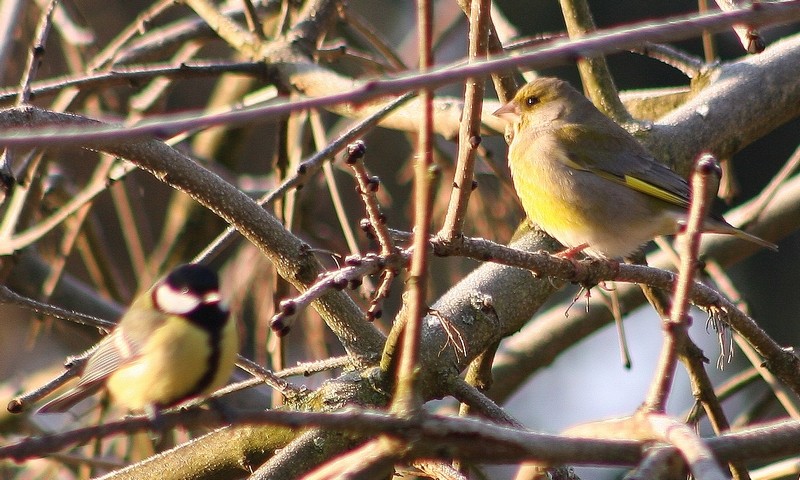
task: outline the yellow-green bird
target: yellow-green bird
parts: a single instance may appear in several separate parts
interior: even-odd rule
[[[111,333],[100,342],[89,358],[78,384],[71,390],[41,407],[39,413],[62,412],[105,386],[116,404],[133,411],[145,411],[152,414],[190,398],[209,394],[227,382],[233,370],[238,350],[237,332],[235,322],[221,299],[217,274],[208,268],[197,264],[187,264],[175,268],[149,291],[136,299]]]
[[[690,192],[687,182],[677,174],[661,164],[629,133],[602,113],[584,96],[563,80],[543,77],[530,82],[519,90],[513,100],[493,113],[513,124],[513,139],[510,144],[508,158],[514,184],[524,209],[530,219],[566,247],[571,254],[580,251],[595,257],[616,258],[626,256],[657,236],[675,234],[685,225]],[[734,227],[718,216],[711,216],[705,221],[704,231],[729,234],[777,251],[776,245]]]

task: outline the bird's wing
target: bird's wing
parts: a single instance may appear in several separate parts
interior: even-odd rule
[[[37,412],[44,413],[66,411],[81,400],[93,394],[104,385],[106,379],[119,368],[135,360],[141,356],[148,333],[155,329],[162,320],[161,313],[151,307],[149,293],[138,297],[131,306],[127,313],[121,318],[116,328],[98,343],[96,348],[92,351],[82,373],[80,380],[71,390],[42,406]],[[131,312],[135,312],[135,317],[130,317]],[[142,325],[149,325],[153,328],[148,328]]]
[[[109,335],[101,341],[96,350],[89,359],[79,382],[76,388],[89,385],[103,381],[121,366],[132,361],[141,354],[141,344],[126,333],[124,327],[118,327]]]
[[[653,158],[651,154],[632,137],[619,135],[608,135],[601,132],[589,131],[579,125],[568,125],[561,128],[564,138],[571,139],[576,146],[583,144],[585,136],[591,135],[591,150],[575,148],[569,149],[566,158],[560,159],[575,169],[592,172],[603,178],[682,208],[688,208],[690,190],[686,181],[679,175]],[[591,161],[592,157],[606,160],[599,166],[597,161]]]
[[[140,349],[136,342],[131,341],[124,333],[123,329],[118,327],[101,341],[91,355],[88,360],[78,384],[67,392],[42,406],[38,409],[38,413],[53,413],[66,411],[79,402],[92,395],[102,387],[106,378],[120,366],[135,358]]]

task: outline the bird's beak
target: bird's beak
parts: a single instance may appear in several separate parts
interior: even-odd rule
[[[219,292],[213,291],[204,295],[202,299],[202,303],[204,304],[208,304],[217,303],[221,302],[222,298]]]
[[[517,102],[511,101],[498,109],[491,114],[496,116],[510,123],[513,123],[520,119],[521,111]]]

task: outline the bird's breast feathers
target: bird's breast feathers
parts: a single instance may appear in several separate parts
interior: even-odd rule
[[[153,403],[169,405],[182,398],[191,392],[208,367],[207,363],[211,350],[208,333],[201,329],[194,328],[184,319],[177,317],[171,317],[148,338],[139,356],[123,365],[109,377],[107,387],[116,401],[132,410],[141,410]]]

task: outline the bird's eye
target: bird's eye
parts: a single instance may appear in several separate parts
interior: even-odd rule
[[[534,96],[530,96],[525,99],[525,104],[529,107],[537,104],[541,101],[538,97]]]

